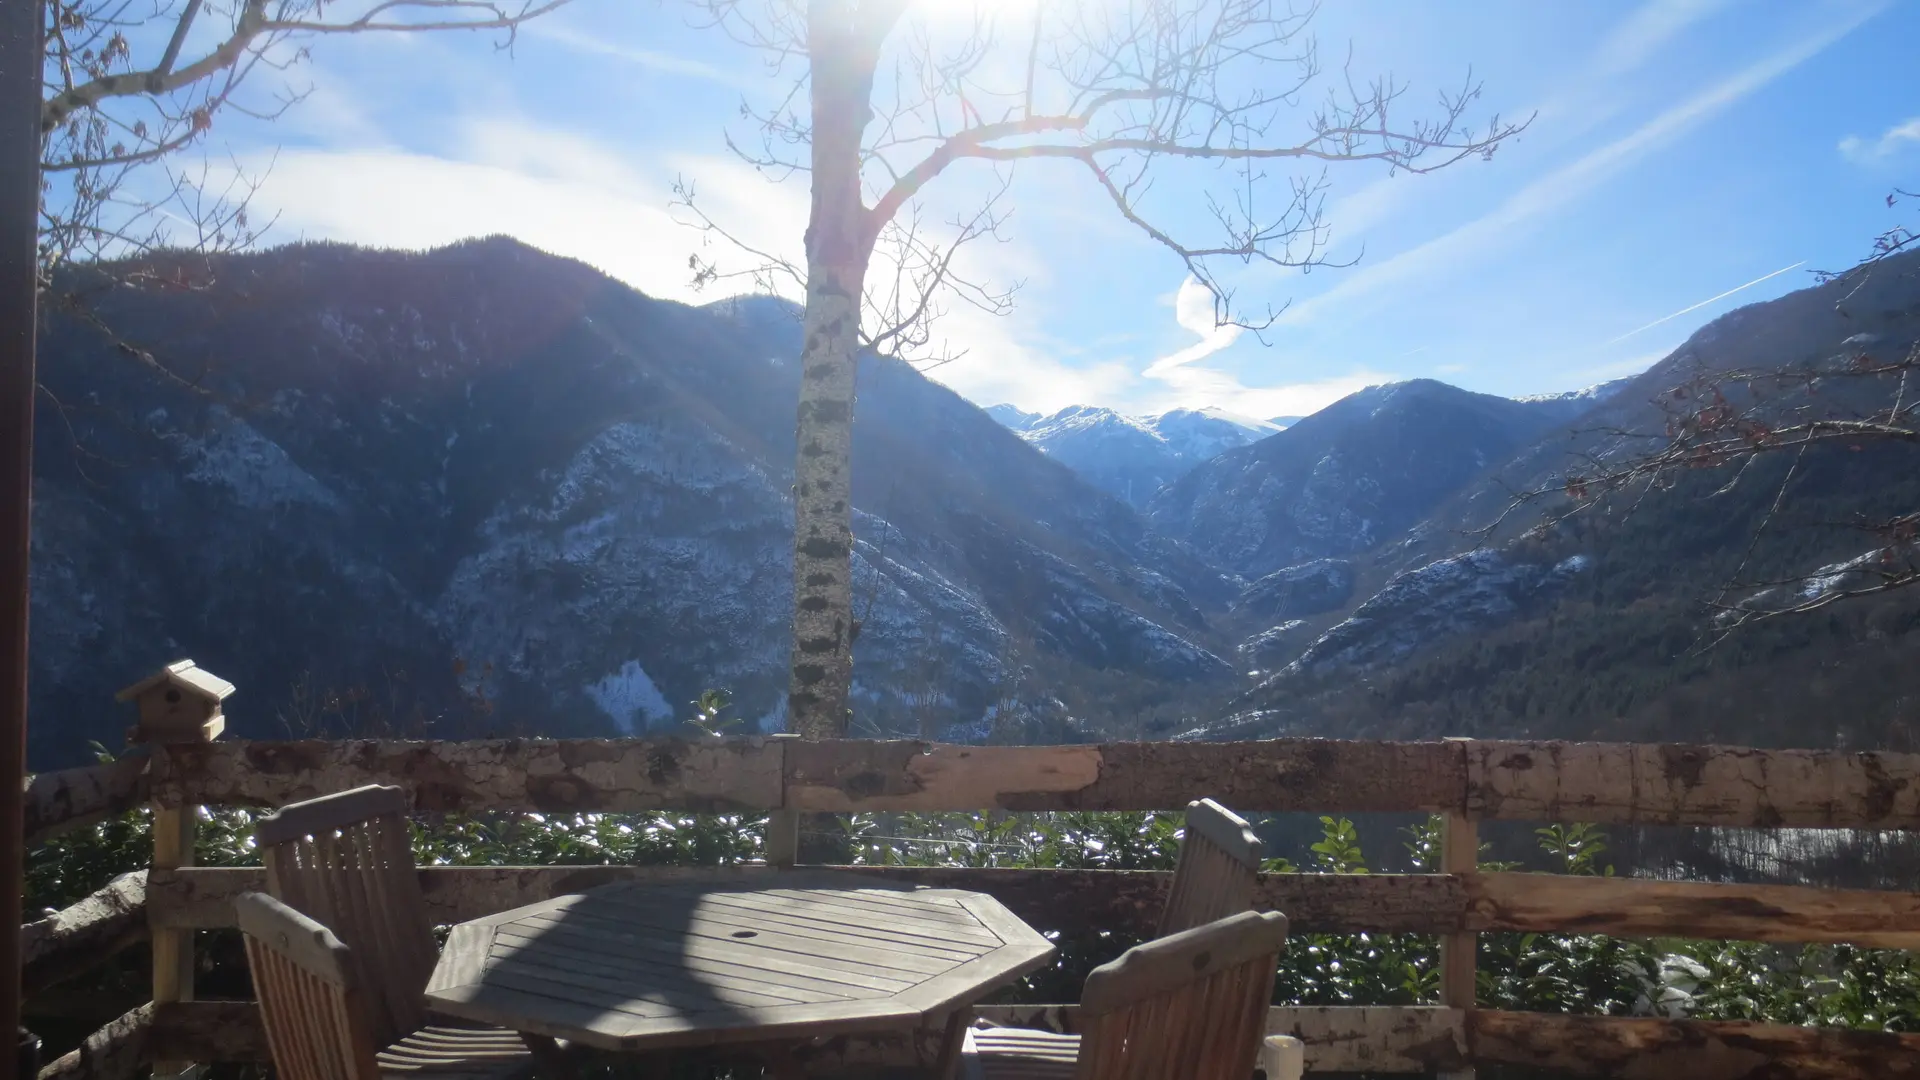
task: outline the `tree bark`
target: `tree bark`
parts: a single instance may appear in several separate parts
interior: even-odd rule
[[[847,731],[855,624],[852,609],[852,429],[863,285],[876,234],[860,188],[861,139],[869,119],[874,60],[887,27],[862,18],[861,5],[845,0],[811,0],[808,17],[813,128],[811,214],[806,236],[807,285],[796,430],[794,578],[788,729],[810,739],[842,737]]]

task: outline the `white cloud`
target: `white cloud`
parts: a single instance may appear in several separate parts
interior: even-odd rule
[[[710,82],[744,92],[755,88],[753,80],[698,60],[622,44],[594,34],[578,31],[549,17],[531,22],[521,32],[531,37],[546,40],[577,52],[620,60],[663,74],[680,76]]]
[[[1557,210],[1590,193],[1623,170],[1759,90],[1840,40],[1883,8],[1879,5],[1857,11],[1852,17],[1770,55],[1658,115],[1630,133],[1596,149],[1524,186],[1490,213],[1419,246],[1346,275],[1333,288],[1292,305],[1279,319],[1282,324],[1302,325],[1342,305],[1413,277],[1456,275],[1465,264],[1512,238],[1523,223]]]
[[[1307,382],[1255,387],[1247,387],[1223,373],[1215,389],[1219,396],[1210,400],[1233,412],[1260,417],[1309,415],[1344,397],[1367,387],[1397,381],[1397,376],[1364,370],[1343,375]]]
[[[1730,0],[1650,0],[1613,28],[1597,48],[1594,61],[1596,72],[1606,77],[1616,77],[1633,71],[1689,29],[1729,6]]]
[[[1581,71],[1534,109],[1520,109],[1514,116],[1538,115],[1528,137],[1562,143],[1580,136],[1616,111],[1626,96],[1620,83],[1688,31],[1728,7],[1732,0],[1649,0],[1613,27],[1602,39]],[[1380,177],[1331,201],[1326,217],[1336,244],[1349,251],[1359,251],[1355,242],[1405,211],[1432,207],[1437,189],[1464,186],[1463,169],[1416,177],[1403,174]]]
[[[1877,139],[1869,140],[1850,135],[1839,141],[1838,149],[1845,158],[1856,163],[1865,164],[1886,158],[1898,152],[1910,144],[1920,144],[1920,117],[1914,117],[1890,128]]]
[[[1175,317],[1180,326],[1198,336],[1198,341],[1152,363],[1141,373],[1144,377],[1161,381],[1177,388],[1191,373],[1189,366],[1233,344],[1241,336],[1242,328],[1236,325],[1218,325],[1213,294],[1195,278],[1189,276],[1181,284],[1174,298]]]
[[[427,248],[485,234],[504,233],[551,252],[581,260],[656,297],[704,302],[744,288],[698,293],[693,289],[687,260],[695,253],[727,263],[729,254],[704,245],[704,237],[669,211],[669,186],[675,173],[697,178],[711,212],[747,238],[779,251],[793,251],[800,243],[807,211],[806,193],[798,187],[772,185],[743,165],[726,158],[656,158],[650,167],[588,139],[510,121],[486,120],[466,125],[459,158],[395,150],[282,150],[254,201],[257,208],[279,214],[273,237],[337,240],[384,247]]]

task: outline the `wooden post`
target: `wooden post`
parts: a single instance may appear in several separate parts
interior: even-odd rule
[[[797,860],[800,814],[790,810],[777,810],[770,813],[766,828],[766,859],[769,866],[778,869],[791,869]]]
[[[154,755],[164,755],[168,745],[207,742],[217,738],[225,726],[222,701],[233,693],[233,685],[197,667],[191,659],[173,663],[119,693],[116,700],[137,704],[140,719],[130,733],[133,741],[154,744]],[[192,929],[151,924],[152,1000],[157,1006],[194,1000],[195,961]],[[155,802],[152,809],[153,870],[172,870],[193,865],[199,808],[191,805],[164,807]],[[194,1063],[157,1060],[151,1066],[154,1078],[175,1077],[190,1070]]]
[[[1477,959],[1477,934],[1462,932],[1443,935],[1440,945],[1441,1005],[1470,1012],[1476,1007]],[[1463,808],[1446,813],[1442,819],[1440,869],[1445,874],[1471,877],[1477,874],[1479,847],[1477,822],[1467,816]],[[1476,1071],[1468,1067],[1460,1070],[1440,1073],[1440,1080],[1473,1080]]]
[[[162,1004],[194,1000],[194,979],[195,959],[191,929],[151,926],[152,1002]],[[152,868],[156,870],[168,870],[193,865],[198,816],[196,807],[185,806],[168,809],[155,805],[152,814],[153,848]],[[154,1061],[153,1074],[156,1078],[176,1076],[191,1068],[191,1063]]]
[[[777,869],[791,869],[797,862],[800,815],[795,811],[783,808],[770,813],[767,821],[765,841],[767,866]],[[798,739],[800,735],[793,733],[776,733],[769,738],[784,740]],[[783,805],[785,802],[785,762],[783,757],[782,764]]]
[[[0,1032],[17,1029],[21,1011],[19,940],[12,926],[22,921],[23,785],[26,767],[30,532],[38,277],[38,230],[39,219],[44,3],[0,3],[0,925],[6,928],[0,939]],[[0,1078],[11,1077],[22,1067],[18,1048],[0,1055]]]

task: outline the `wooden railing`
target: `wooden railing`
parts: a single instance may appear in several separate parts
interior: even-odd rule
[[[1399,743],[1292,739],[1242,743],[996,747],[749,738],[719,740],[533,740],[474,742],[215,742],[154,747],[146,770],[130,788],[123,774],[66,777],[59,790],[132,792],[179,821],[193,805],[269,807],[374,781],[407,787],[421,812],[686,810],[761,813],[1022,810],[1175,810],[1208,795],[1241,812],[1407,812],[1444,814],[1455,843],[1447,874],[1266,875],[1256,905],[1286,912],[1297,932],[1401,932],[1442,935],[1457,971],[1439,1008],[1274,1008],[1269,1027],[1302,1035],[1312,1071],[1457,1072],[1488,1063],[1542,1065],[1584,1076],[1920,1077],[1920,1037],[1746,1023],[1503,1013],[1473,1008],[1472,934],[1506,931],[1572,932],[1913,948],[1920,945],[1920,895],[1902,892],[1479,872],[1471,832],[1479,820],[1656,825],[1905,829],[1920,827],[1920,755],[1680,746],[1496,741]],[[1151,932],[1167,876],[1149,872],[865,867],[851,872],[991,893],[1036,927]],[[156,1004],[117,1022],[129,1033],[57,1064],[58,1075],[113,1075],[137,1038],[142,1062],[259,1059],[265,1051],[250,1003],[192,1001],[191,985],[166,987],[156,973]],[[433,867],[421,874],[436,920],[460,921],[615,879],[777,873],[760,865],[719,869],[630,867]],[[232,926],[232,897],[263,884],[258,870],[192,867],[161,858],[143,882],[145,921],[154,938],[184,949],[192,930]],[[882,1042],[834,1047],[823,1068],[901,1051]],[[96,904],[106,939],[124,930],[126,895]],[[1070,1029],[1071,1009],[998,1010]],[[83,816],[130,796],[67,797],[63,804]],[[39,820],[52,829],[59,812],[42,807]]]

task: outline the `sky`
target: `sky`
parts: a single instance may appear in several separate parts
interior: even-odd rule
[[[1258,417],[1305,414],[1365,385],[1422,376],[1509,397],[1574,389],[1644,370],[1720,313],[1813,284],[1812,271],[1848,266],[1911,210],[1886,206],[1892,188],[1920,186],[1920,69],[1907,53],[1920,35],[1920,3],[1902,0],[1647,0],[1642,2],[1350,0],[1324,6],[1311,28],[1321,53],[1362,76],[1389,73],[1411,87],[1403,106],[1415,114],[1470,76],[1484,88],[1476,108],[1531,123],[1496,154],[1425,175],[1391,174],[1374,162],[1327,165],[1328,256],[1351,266],[1241,271],[1233,277],[1242,311],[1279,313],[1260,335],[1215,326],[1211,301],[1175,257],[1113,212],[1083,175],[1045,162],[1013,169],[1003,236],[966,249],[968,275],[1019,289],[1004,316],[950,303],[934,344],[960,356],[928,372],[973,401],[1044,411],[1085,403],[1139,413],[1208,405]],[[355,36],[319,41],[290,77],[308,96],[273,123],[222,118],[209,147],[264,178],[254,219],[276,215],[267,242],[322,238],[415,249],[498,232],[588,263],[654,297],[704,303],[745,285],[694,287],[688,261],[696,253],[734,270],[747,261],[673,207],[676,179],[692,183],[708,216],[762,250],[798,253],[809,203],[804,174],[780,180],[757,171],[728,150],[757,138],[741,107],[773,101],[784,87],[758,55],[706,26],[679,0],[577,0],[523,31],[510,51],[485,34]],[[1153,192],[1156,221],[1201,236],[1218,176],[1172,173]],[[930,217],[976,204],[997,180],[987,169],[955,167],[928,189]],[[922,0],[922,17],[938,28],[962,0]],[[1274,131],[1297,138],[1309,115],[1282,114]],[[1032,0],[982,0],[1008,19]]]

